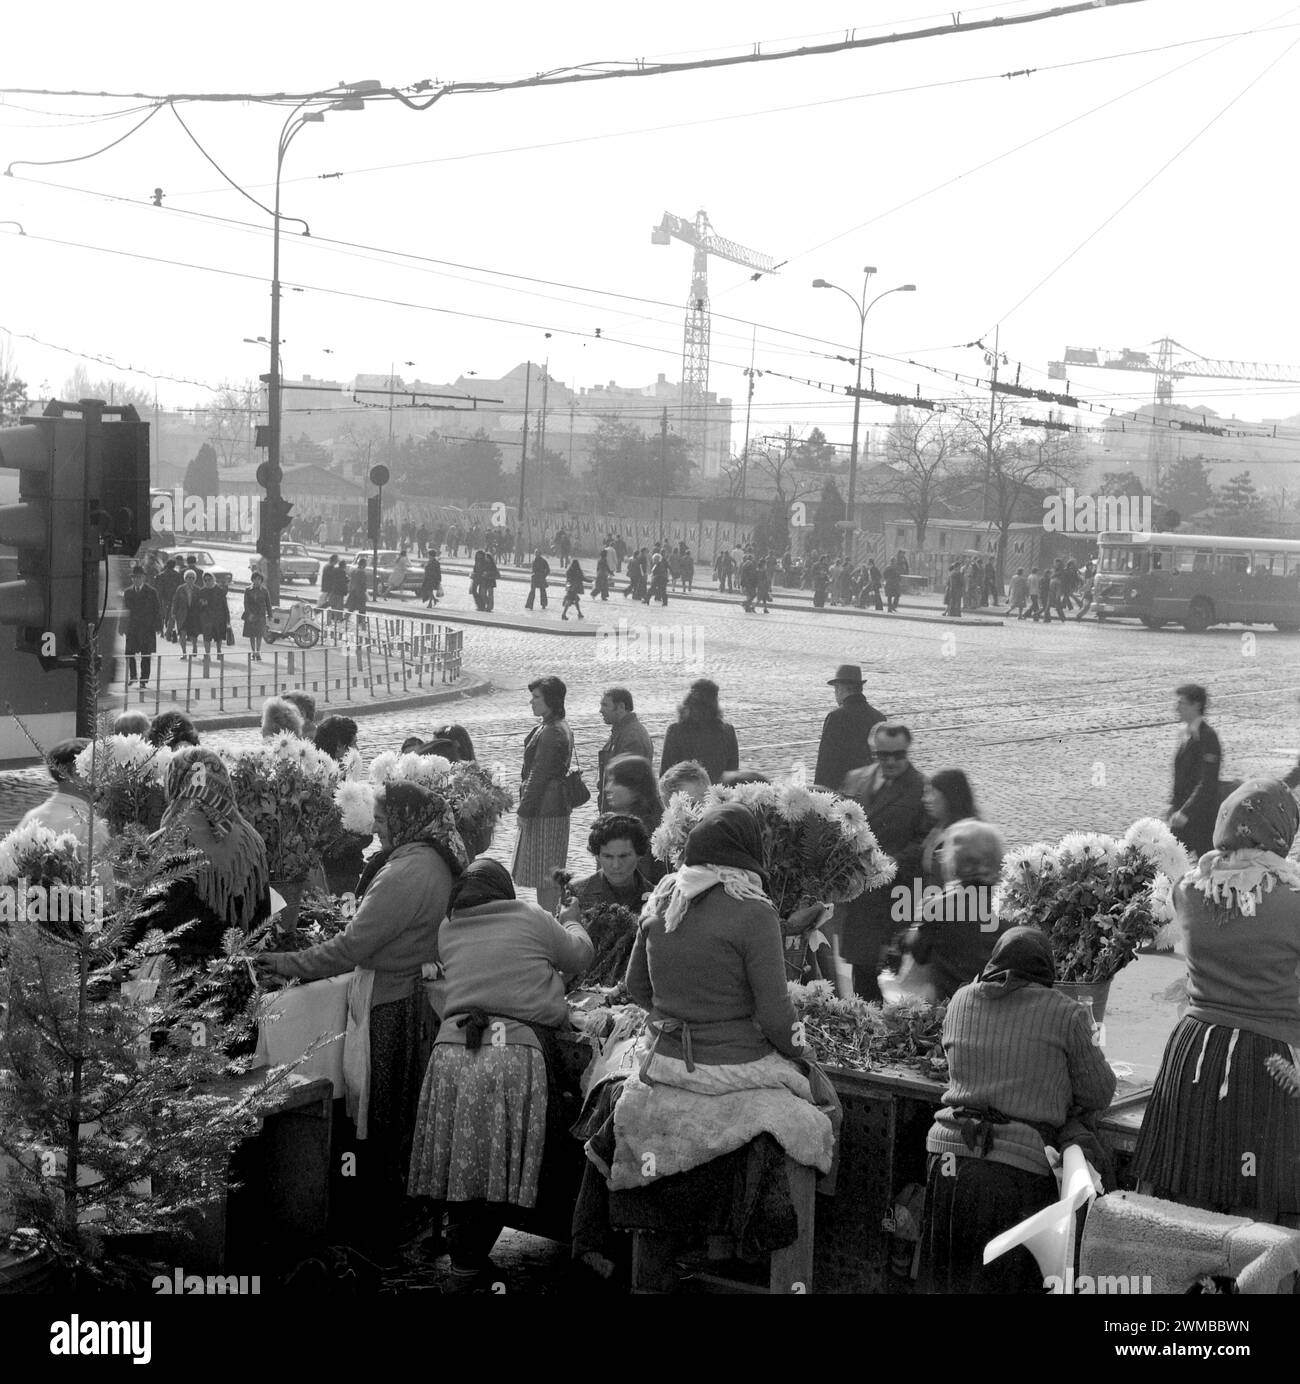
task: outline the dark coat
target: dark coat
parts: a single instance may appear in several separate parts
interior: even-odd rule
[[[156,590],[146,583],[138,591],[132,586],[127,587],[123,596],[123,602],[128,616],[126,628],[126,647],[128,653],[153,653],[156,648],[156,635],[162,630],[162,607]]]
[[[169,569],[164,567],[153,582],[162,610],[166,616],[170,614],[175,593],[183,579],[175,567]]]
[[[597,796],[598,812],[605,812],[604,785],[605,771],[610,760],[625,754],[641,756],[653,763],[653,744],[650,735],[634,713],[629,713],[616,725],[611,727],[609,737],[598,753],[598,791]]]
[[[669,726],[665,734],[660,770],[661,775],[674,765],[687,760],[696,760],[708,771],[711,783],[718,783],[725,772],[739,768],[738,744],[735,731],[731,724],[724,721],[711,723],[679,721]]]
[[[823,726],[814,779],[816,785],[839,793],[846,777],[851,770],[870,764],[875,758],[868,744],[868,736],[873,726],[887,718],[869,703],[860,691],[850,695],[826,716]]]
[[[1212,849],[1213,830],[1220,803],[1219,778],[1221,763],[1221,746],[1216,732],[1202,719],[1195,736],[1186,738],[1176,752],[1171,807],[1187,816],[1187,823],[1173,834],[1197,857]]]
[[[880,848],[897,862],[896,879],[836,908],[838,915],[842,909],[841,949],[845,960],[856,965],[872,966],[878,961],[881,948],[893,934],[904,929],[907,920],[896,921],[891,917],[893,887],[906,887],[910,892],[913,880],[919,877],[923,844],[934,823],[924,803],[925,779],[912,764],[894,781],[885,781],[878,763],[868,767],[866,785],[854,796],[864,809]]]
[[[573,740],[566,721],[562,719],[547,719],[530,732],[525,743],[521,776],[521,788],[517,813],[520,818],[567,816],[571,810],[563,790],[564,780],[569,769]]]

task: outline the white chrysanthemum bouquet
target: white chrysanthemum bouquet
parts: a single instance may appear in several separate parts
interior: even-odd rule
[[[998,914],[1008,925],[1036,926],[1050,936],[1059,980],[1071,983],[1095,983],[1108,980],[1132,961],[1139,947],[1156,939],[1173,919],[1172,887],[1192,865],[1192,860],[1164,823],[1150,818],[1139,820],[1120,838],[1094,833],[1069,833],[1055,847],[1040,841],[1007,854],[993,901]]]
[[[266,842],[269,868],[273,880],[291,882],[305,879],[340,829],[340,811],[334,799],[341,769],[332,758],[308,742],[285,731],[256,748],[231,756],[228,762],[239,810]]]
[[[344,784],[336,798],[352,823],[346,829],[373,833],[374,794],[379,785],[402,780],[417,783],[441,794],[449,803],[459,832],[471,859],[487,849],[500,816],[514,807],[514,799],[505,786],[503,773],[472,761],[452,763],[442,756],[384,751],[371,762],[367,783]]]
[[[91,788],[95,808],[114,834],[119,834],[133,822],[150,831],[157,828],[164,804],[164,789],[168,767],[174,754],[171,748],[152,746],[143,736],[113,734],[98,740],[81,751],[74,763],[74,771],[79,779]]]
[[[794,783],[780,784],[754,783],[732,787],[714,786],[697,802],[682,792],[674,795],[651,841],[653,854],[674,870],[680,865],[688,834],[709,806],[735,801],[754,809],[760,821],[770,881],[770,896],[783,920],[809,903],[842,903],[895,878],[896,863],[880,849],[862,808],[856,802]]]

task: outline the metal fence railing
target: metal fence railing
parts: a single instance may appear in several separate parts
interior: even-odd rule
[[[255,711],[263,699],[295,689],[316,695],[322,717],[325,707],[418,692],[457,682],[462,677],[463,631],[425,621],[371,614],[361,619],[337,620],[314,626],[318,640],[309,647],[264,644],[261,661],[254,660],[247,647],[228,646],[187,657],[166,644],[150,658],[148,685],[129,684],[130,667],[119,650],[112,692],[122,696],[125,708],[157,713],[167,709],[230,714]],[[136,655],[137,674],[143,676],[143,656]]]

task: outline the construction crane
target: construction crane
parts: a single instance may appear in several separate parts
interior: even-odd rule
[[[1048,363],[1049,378],[1064,379],[1069,366],[1155,374],[1155,404],[1150,454],[1151,488],[1156,489],[1172,453],[1174,428],[1170,427],[1174,380],[1191,377],[1300,383],[1300,367],[1202,357],[1168,336],[1149,344],[1157,349],[1155,354],[1125,349],[1117,352],[1091,348],[1066,348],[1063,361]]]
[[[685,323],[681,383],[681,412],[688,455],[692,463],[703,469],[706,457],[708,424],[707,401],[710,353],[710,319],[707,277],[707,259],[712,255],[757,271],[754,276],[777,272],[775,259],[714,234],[706,212],[700,209],[692,222],[665,212],[661,225],[652,230],[652,244],[668,245],[674,237],[694,247],[693,273]]]

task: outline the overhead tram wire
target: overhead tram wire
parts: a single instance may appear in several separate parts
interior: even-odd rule
[[[1144,3],[1149,0],[1080,0],[1023,15],[1003,15],[963,23],[954,10],[955,23],[867,38],[847,37],[843,40],[791,49],[763,52],[759,42],[747,53],[675,63],[661,62],[649,64],[642,60],[572,65],[509,81],[454,82],[441,84],[429,79],[414,84],[412,90],[419,94],[437,85],[438,89],[425,101],[414,100],[396,87],[373,92],[374,99],[393,99],[416,111],[425,111],[447,96],[489,94],[614,80],[643,78],[835,54],[1038,23]],[[0,88],[2,94],[172,101],[254,101],[281,105],[291,100],[308,100],[320,93],[306,93],[293,98],[284,93],[269,94],[231,93],[170,93],[158,95],[21,88]]]

